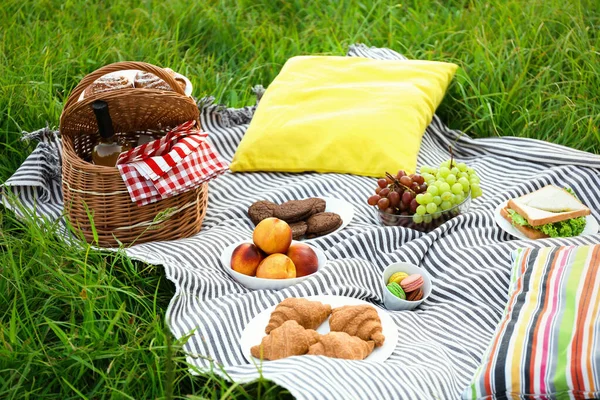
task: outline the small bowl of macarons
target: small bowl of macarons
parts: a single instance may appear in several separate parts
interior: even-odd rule
[[[383,273],[382,280],[384,296],[383,297],[385,307],[389,310],[412,310],[419,306],[431,293],[432,288],[431,279],[427,271],[411,263],[399,262],[388,266]]]

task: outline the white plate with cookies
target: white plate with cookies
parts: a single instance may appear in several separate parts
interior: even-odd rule
[[[365,359],[365,361],[379,362],[383,362],[389,358],[393,352],[398,341],[398,333],[396,325],[387,311],[377,306],[363,300],[344,296],[326,295],[304,297],[308,300],[318,301],[324,304],[328,304],[333,308],[345,306],[364,305],[369,305],[374,307],[381,321],[382,329],[382,333],[385,337],[383,345],[375,348]],[[273,306],[266,309],[260,313],[249,322],[244,329],[240,338],[240,345],[244,356],[249,362],[260,364],[260,360],[252,356],[251,351],[252,347],[260,344],[262,340],[266,335],[265,330],[269,322],[272,313],[277,306]],[[316,330],[319,334],[324,335],[330,332],[329,319],[328,317]],[[270,362],[265,360],[262,362]]]
[[[301,199],[293,199],[280,203],[273,202],[269,200],[260,200],[252,204],[248,210],[248,215],[255,225],[264,219],[271,217],[277,218],[287,222],[293,230],[293,236],[295,240],[299,240],[305,242],[313,241],[336,233],[342,230],[352,221],[355,212],[352,204],[342,199],[330,197],[312,197]],[[317,200],[324,204],[323,208],[314,205],[314,202],[307,206],[306,202]],[[290,207],[297,207],[296,209],[290,212]],[[311,232],[311,224],[315,229]],[[320,234],[318,229],[320,224],[321,230]],[[314,220],[321,218],[318,222]],[[287,207],[286,211],[281,210]]]

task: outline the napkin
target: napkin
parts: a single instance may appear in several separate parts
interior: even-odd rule
[[[200,129],[196,121],[188,121],[169,131],[161,138],[136,147],[120,155],[117,162],[117,166],[124,181],[133,202],[141,206],[174,196],[193,189],[223,173],[228,169],[229,164],[220,157],[207,140],[208,134]]]

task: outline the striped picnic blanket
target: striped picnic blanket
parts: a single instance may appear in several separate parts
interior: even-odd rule
[[[501,202],[551,184],[571,186],[599,219],[600,156],[536,140],[512,137],[473,139],[447,127],[435,116],[422,141],[418,164],[436,165],[449,158],[448,145],[456,141],[455,156],[475,169],[479,174],[484,195],[473,202],[469,212],[451,220],[429,234],[398,227],[382,227],[377,221],[374,209],[365,203],[375,186],[374,179],[343,174],[227,173],[210,183],[208,209],[202,231],[194,237],[183,240],[138,245],[126,250],[131,257],[164,267],[166,276],[176,285],[176,293],[167,311],[168,324],[177,338],[192,333],[185,347],[191,363],[201,368],[223,368],[233,380],[251,381],[259,375],[257,368],[246,361],[239,346],[239,338],[246,324],[257,314],[287,297],[329,294],[356,297],[382,306],[381,274],[386,265],[399,261],[418,264],[432,275],[432,295],[414,312],[390,312],[398,328],[399,340],[391,357],[384,363],[340,360],[309,356],[294,357],[264,364],[260,370],[263,376],[287,388],[300,399],[457,399],[468,385],[496,328],[508,299],[507,292],[510,280],[511,251],[523,247],[540,247],[562,244],[591,244],[600,242],[600,235],[532,241],[515,240],[494,223],[493,210]],[[219,263],[220,252],[230,244],[250,237],[253,226],[246,214],[247,207],[256,200],[267,199],[277,202],[314,196],[342,198],[352,203],[356,211],[353,221],[343,230],[312,242],[326,253],[329,263],[323,271],[295,286],[279,291],[250,291],[231,279]],[[6,184],[25,207],[51,219],[58,218],[62,209],[59,172],[55,169],[60,157],[57,137],[45,129],[40,145]],[[201,124],[209,133],[209,139],[226,161],[230,162],[254,109],[226,109],[207,102],[201,107]],[[350,48],[348,56],[393,59],[403,58],[394,51],[355,45]]]

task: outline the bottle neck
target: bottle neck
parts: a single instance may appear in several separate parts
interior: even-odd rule
[[[117,144],[116,136],[107,137],[101,136],[99,142],[101,144],[110,145]]]
[[[114,130],[112,125],[112,121],[109,112],[108,105],[105,101],[97,100],[92,105],[93,110],[96,117],[98,127],[98,131],[101,137],[101,142],[114,142]]]

